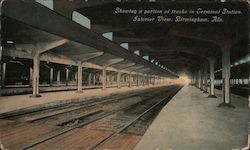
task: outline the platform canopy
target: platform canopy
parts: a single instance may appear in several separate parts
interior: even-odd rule
[[[208,62],[208,59],[216,59],[215,69],[221,69],[221,55],[223,47],[228,47],[231,53],[231,62],[234,62],[249,53],[248,36],[248,25],[247,21],[248,9],[248,3],[244,2],[231,2],[225,3],[217,2],[175,3],[164,1],[157,1],[153,2],[143,1],[106,1],[54,0],[52,9],[45,7],[39,3],[35,2],[9,0],[4,3],[2,11],[5,20],[3,26],[3,43],[8,50],[3,55],[25,55],[33,52],[26,52],[22,44],[26,44],[45,43],[55,45],[42,52],[46,55],[60,59],[64,59],[71,63],[76,63],[76,61],[84,61],[102,67],[110,67],[118,70],[125,68],[129,72],[136,71],[136,66],[143,66],[140,73],[159,74],[168,77],[176,77],[183,72],[190,74],[203,66]],[[223,22],[192,22],[189,18],[199,18],[197,17],[213,18],[216,10],[225,11],[226,14],[219,14],[215,16],[223,18]],[[89,19],[91,24],[90,29],[82,26],[78,23],[72,21],[72,13],[75,12]],[[175,19],[179,16],[181,20],[187,18],[187,21],[168,21],[163,19],[170,18]],[[194,14],[183,15],[185,11],[195,10]],[[157,11],[172,11],[177,11],[163,15]],[[140,21],[148,17],[156,18],[152,21]],[[144,15],[137,15],[134,11],[143,10]],[[240,11],[240,15],[235,12],[229,12],[233,10]],[[113,37],[106,38],[102,35],[108,35]],[[126,48],[120,46],[126,42]],[[139,56],[134,53],[134,51],[139,51]],[[11,45],[8,41],[14,41]],[[148,60],[142,57],[147,56]],[[211,11],[209,15],[207,11]],[[12,48],[16,50],[11,51]]]

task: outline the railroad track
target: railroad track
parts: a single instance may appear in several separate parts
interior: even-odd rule
[[[62,149],[60,148],[53,147],[56,141],[63,141],[59,139],[69,138],[72,137],[73,139],[77,136],[92,136],[90,135],[97,136],[98,140],[86,148],[89,149],[97,149],[113,137],[125,131],[141,118],[152,111],[155,108],[164,102],[165,98],[160,101],[151,101],[157,97],[162,97],[162,92],[168,92],[167,96],[168,98],[175,94],[180,88],[179,86],[170,86],[165,88],[157,90],[150,90],[145,92],[129,95],[122,98],[111,99],[107,99],[97,102],[90,103],[83,106],[75,105],[71,107],[59,108],[54,112],[49,109],[43,110],[33,113],[20,114],[20,116],[16,115],[6,117],[5,119],[22,121],[17,125],[6,129],[12,133],[6,133],[2,136],[7,136],[7,140],[12,137],[16,133],[24,130],[28,128],[32,128],[36,131],[31,132],[31,137],[23,137],[24,143],[15,141],[8,144],[13,149]],[[114,124],[104,128],[100,126],[109,123]],[[38,116],[41,112],[45,112],[46,115]],[[124,120],[116,122],[114,119],[119,119],[119,118]],[[36,132],[39,128],[44,129],[40,132]],[[11,131],[14,128],[22,128],[18,130]],[[51,145],[52,147],[46,147],[46,145]],[[71,140],[62,140],[65,141],[70,142]],[[98,136],[98,134],[102,134],[102,136]],[[19,140],[15,138],[11,140]],[[80,141],[76,137],[76,141]],[[22,132],[19,134],[23,136]],[[71,144],[67,145],[75,146]]]
[[[131,128],[136,128],[134,127],[141,129],[141,128],[145,129],[139,133],[141,136],[146,132],[145,127],[141,127],[144,126],[145,126],[145,124],[141,124],[139,123],[142,118],[145,117],[143,120],[148,119],[150,119],[145,122],[151,123],[159,112],[179,90],[181,88],[177,87],[176,87],[166,94],[166,96],[159,101],[152,105],[148,108],[142,112],[138,114],[135,118],[129,121],[120,128],[104,139],[92,148],[91,149],[91,150],[106,149],[117,149],[121,148],[122,144],[122,140],[120,140],[123,135],[124,137],[124,134],[127,134],[126,138],[130,137],[127,135],[130,134],[133,138],[133,136],[138,134],[137,132],[136,134],[128,130],[134,130]],[[133,147],[137,144],[135,143],[131,145],[129,149],[133,149]],[[115,145],[113,141],[119,141],[118,144]]]

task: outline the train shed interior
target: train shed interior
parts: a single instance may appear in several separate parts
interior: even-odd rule
[[[250,80],[250,51],[249,36],[250,22],[249,2],[244,0],[230,1],[203,1],[195,0],[188,2],[184,0],[167,1],[153,0],[1,0],[1,38],[0,61],[0,150],[31,149],[55,149],[128,150],[132,149],[141,150],[223,150],[227,149],[246,150],[250,149],[250,100],[249,96],[250,90],[249,84]]]

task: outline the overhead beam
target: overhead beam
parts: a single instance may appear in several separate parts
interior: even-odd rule
[[[77,65],[76,61],[72,60],[71,59],[64,56],[57,55],[53,54],[45,53],[41,55],[40,58],[41,61],[45,61],[50,62],[62,64],[73,65]],[[16,57],[20,58],[33,59],[33,55],[24,51],[12,49],[8,49],[4,48],[3,53],[4,56]]]
[[[60,46],[68,42],[68,40],[66,39],[60,39],[62,40],[58,40],[50,42],[40,42],[36,44],[36,48],[39,48],[35,50],[39,51],[39,53],[43,53],[48,51],[52,49]]]
[[[159,55],[162,56],[162,54],[168,54],[168,55],[179,53],[181,52],[190,54],[205,58],[211,58],[218,57],[221,52],[218,50],[209,49],[201,47],[197,48],[199,47],[188,47],[180,46],[173,49],[160,50],[148,51],[142,50],[141,53],[146,55],[157,56]],[[210,55],[205,55],[206,51],[212,51]]]
[[[34,53],[38,53],[40,54],[48,51],[52,49],[60,46],[68,42],[68,40],[64,39],[60,39],[62,40],[58,40],[49,42],[42,42],[30,44],[15,44],[15,47],[19,50],[26,50],[31,51],[29,52],[36,54]]]
[[[55,0],[54,3],[54,5],[59,6],[54,8],[54,9],[59,12],[65,16],[69,18],[71,17],[73,11],[79,9],[79,8],[88,7],[93,7],[93,6],[105,4],[110,3],[114,3],[113,1],[109,2],[111,1],[94,1],[96,0],[88,1],[81,1],[77,0],[73,1],[65,0]],[[62,5],[64,6],[67,5],[67,7],[58,7]]]
[[[93,52],[95,53],[90,53],[74,56],[73,57],[73,58],[78,59],[83,62],[86,61],[87,61],[94,58],[101,56],[105,53],[101,52]]]
[[[119,70],[125,70],[131,68],[138,68],[139,67],[139,68],[144,66],[139,66],[136,67],[134,66],[138,64],[132,64],[134,65],[130,65],[122,68]]]
[[[121,58],[116,58],[118,59],[113,59],[109,64],[105,64],[104,67],[107,67],[112,65],[117,64],[125,60]]]
[[[141,69],[144,68],[144,66],[133,67],[132,69],[126,68],[125,69],[128,69],[130,72],[133,72],[133,71],[138,72],[139,71],[139,69]],[[124,70],[124,69],[123,69]]]
[[[101,25],[93,24],[92,26],[91,24],[91,29],[95,31],[95,32],[102,33],[102,34],[107,32],[111,32],[122,31],[129,29],[127,28],[116,28],[109,26],[105,25]]]
[[[71,65],[73,65],[77,66],[78,64],[78,62],[67,57],[59,55],[52,54],[46,53],[45,53],[40,56],[40,61],[50,62],[60,64]],[[31,54],[24,51],[17,50],[13,49],[4,49],[3,52],[3,56],[7,56],[20,58],[33,59],[33,56]],[[83,62],[83,66],[89,68],[97,69],[101,69],[103,68],[102,66],[87,62]],[[107,67],[107,70],[112,71],[117,71],[117,69],[111,67]]]
[[[142,42],[147,42],[155,40],[156,39],[148,38],[138,38],[124,37],[118,37],[114,36],[114,41],[116,41],[118,43],[124,43],[125,42],[130,43],[134,43],[137,42],[135,43]]]
[[[126,69],[126,67],[130,67],[135,65],[135,63],[124,63],[124,60],[123,62],[116,64],[109,65],[115,68],[121,69],[125,67]]]

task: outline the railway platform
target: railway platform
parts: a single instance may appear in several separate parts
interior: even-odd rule
[[[232,104],[237,108],[217,107],[221,102],[221,91],[215,90],[217,98],[207,98],[208,94],[205,94],[194,86],[188,86],[182,88],[162,110],[144,135],[142,139],[135,148],[135,150],[207,150],[235,150],[244,148],[247,144],[248,123],[250,116],[247,99],[237,95],[231,94]]]
[[[65,103],[70,103],[74,101],[80,101],[97,98],[100,98],[117,94],[122,94],[122,93],[126,94],[129,92],[134,91],[138,91],[150,88],[163,86],[165,85],[150,85],[148,86],[141,86],[137,87],[137,86],[119,88],[115,87],[108,88],[107,90],[97,89],[87,89],[83,90],[83,93],[76,93],[76,91],[63,91],[57,92],[41,93],[42,97],[34,98],[30,98],[31,94],[18,95],[10,96],[6,96],[0,97],[0,114],[3,113],[11,112],[16,111],[20,111],[21,108],[25,111],[29,109],[36,109],[40,107],[48,107]]]

